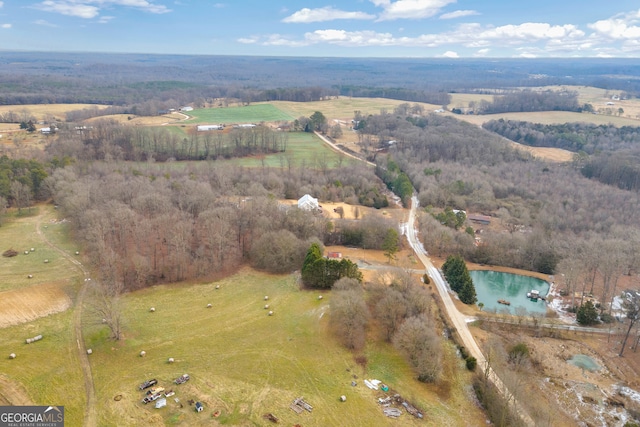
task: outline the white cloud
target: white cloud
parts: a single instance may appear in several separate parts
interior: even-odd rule
[[[1,24],[0,27],[4,29],[8,29],[12,27],[12,24],[8,23],[4,23],[6,24]]]
[[[59,26],[42,19],[40,19],[33,22],[37,25],[49,27],[53,28],[57,28]]]
[[[636,25],[640,22],[640,10],[624,14],[618,14],[608,19],[596,21],[597,22],[587,25],[595,32],[598,37],[605,37],[614,40],[637,40],[640,36],[640,26]]]
[[[352,12],[335,9],[329,6],[315,9],[304,8],[283,19],[282,22],[289,23],[305,23],[329,21],[333,20],[344,19],[369,20],[375,18],[375,16],[362,12]]]
[[[117,6],[134,7],[150,13],[159,14],[171,12],[166,6],[153,3],[146,0],[45,0],[33,6],[40,10],[88,19],[92,19],[99,15],[101,10],[105,8]]]
[[[476,11],[472,10],[459,10],[452,12],[443,14],[438,18],[443,20],[450,19],[454,19],[462,17],[469,16],[480,15],[480,13]]]
[[[447,58],[459,58],[459,56],[457,52],[451,51],[446,51],[445,53],[441,55],[442,57]]]
[[[78,4],[73,2],[46,0],[35,6],[38,7],[37,8],[47,12],[57,13],[69,16],[73,16],[88,19],[96,17],[99,13],[99,8],[95,6],[91,6],[86,4]]]
[[[485,57],[490,51],[490,49],[488,48],[481,48],[483,49],[479,49],[474,55],[476,57]]]
[[[457,0],[398,0],[394,2],[387,0],[369,0],[375,5],[384,8],[378,19],[380,21],[402,19],[418,19],[431,17],[439,13],[441,9],[449,4],[453,3]]]
[[[244,44],[254,44],[259,42],[261,38],[257,37],[244,37],[246,38],[241,38],[237,39],[237,42]]]
[[[106,24],[112,21],[112,20],[116,18],[113,16],[100,16],[98,20],[98,23],[102,24]]]
[[[2,1],[0,1],[0,7],[1,9],[4,5],[4,2]]]

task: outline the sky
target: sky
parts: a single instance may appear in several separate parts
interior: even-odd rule
[[[227,55],[344,57],[477,58],[548,58],[601,57],[640,58],[640,1],[633,0],[359,0],[212,0],[0,0],[0,50],[63,52],[92,52]]]

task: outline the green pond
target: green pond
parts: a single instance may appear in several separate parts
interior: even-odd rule
[[[600,370],[601,368],[592,358],[586,355],[580,354],[576,354],[571,359],[567,361],[568,363],[578,367],[592,372]]]
[[[527,293],[533,290],[538,290],[540,295],[546,297],[550,288],[549,283],[543,280],[533,277],[493,271],[489,270],[474,270],[469,272],[475,285],[478,301],[484,304],[483,310],[488,311],[507,312],[511,314],[522,314],[522,309],[515,310],[519,307],[523,307],[527,315],[534,313],[546,314],[546,302],[540,299],[534,301],[527,297]],[[499,300],[509,301],[510,305],[498,303]]]

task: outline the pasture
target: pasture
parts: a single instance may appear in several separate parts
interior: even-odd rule
[[[183,122],[187,124],[235,124],[252,123],[256,124],[264,122],[289,121],[295,118],[270,104],[255,104],[246,106],[219,108],[195,109],[189,112],[190,119]]]
[[[336,119],[345,121],[349,121],[354,118],[355,111],[359,111],[365,116],[379,114],[383,111],[392,112],[398,105],[407,103],[407,101],[396,100],[381,98],[360,98],[339,97],[320,101],[308,102],[274,101],[268,102],[293,117],[297,118],[302,116],[307,117],[311,116],[314,112],[318,111],[322,112],[329,121]],[[442,107],[437,105],[422,103],[409,103],[422,105],[427,113],[428,112]]]
[[[327,426],[331,425],[350,426],[385,425],[389,423],[376,399],[386,393],[366,389],[362,381],[366,378],[380,379],[424,410],[426,420],[420,421],[404,413],[401,419],[402,425],[469,425],[469,419],[483,419],[480,412],[468,401],[462,385],[448,396],[438,396],[438,388],[417,382],[403,359],[386,343],[374,343],[364,352],[369,362],[366,368],[357,364],[352,354],[337,344],[328,331],[330,292],[320,301],[317,292],[300,290],[293,275],[273,276],[246,269],[231,277],[211,283],[158,286],[127,295],[122,300],[125,317],[125,339],[119,342],[109,340],[102,325],[85,328],[87,345],[94,350],[91,359],[99,406],[99,424],[104,426],[129,425],[211,425],[214,411],[221,411],[217,421],[225,425],[271,425],[262,416],[268,412],[277,416],[283,425]],[[140,403],[143,395],[136,386],[148,378],[156,378],[161,385],[176,392],[162,409]],[[288,407],[300,395],[314,407],[313,411],[297,414]],[[467,381],[465,370],[455,366],[452,381]],[[192,379],[184,385],[174,385],[172,380],[187,372]],[[190,400],[203,402],[205,411],[196,413]],[[462,407],[469,411],[463,418],[461,412],[447,409]],[[340,395],[347,396],[347,402],[339,402]],[[265,304],[275,313],[269,317]]]

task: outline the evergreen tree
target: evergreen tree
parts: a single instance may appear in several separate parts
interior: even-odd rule
[[[382,249],[384,250],[384,254],[388,259],[389,264],[391,261],[396,259],[395,255],[398,251],[399,241],[399,235],[396,229],[390,228],[388,230],[382,245]]]
[[[467,277],[469,278],[465,280],[461,288],[458,292],[458,295],[461,301],[466,304],[471,305],[475,304],[477,302],[477,298],[476,294],[475,287],[470,276]]]
[[[466,304],[475,304],[477,300],[477,297],[474,285],[463,258],[459,255],[452,256],[447,257],[446,262],[442,265],[442,270],[448,283],[453,291],[457,292],[461,301]]]
[[[588,300],[580,306],[577,311],[577,322],[581,325],[586,326],[596,324],[598,320],[598,315],[597,310],[591,301]]]

